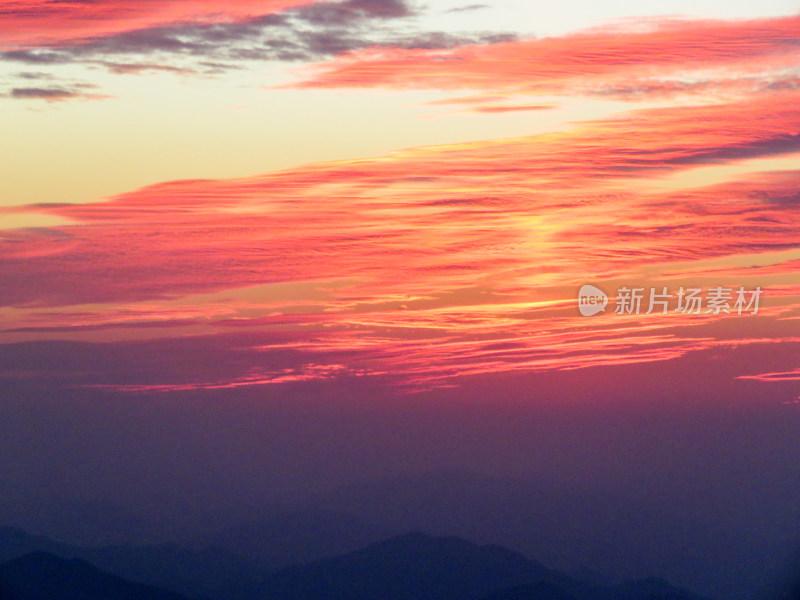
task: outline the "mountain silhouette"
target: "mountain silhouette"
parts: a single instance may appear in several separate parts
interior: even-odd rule
[[[575,600],[575,597],[554,585],[546,582],[539,582],[541,583],[517,586],[498,591],[485,596],[482,600]]]
[[[189,596],[211,596],[216,589],[230,586],[258,577],[262,572],[236,556],[212,548],[195,551],[186,549],[173,544],[154,545],[141,547],[121,545],[86,548],[56,542],[45,537],[32,535],[16,528],[2,527],[0,531],[0,563],[34,552],[44,552],[64,558],[78,558],[123,579],[144,583]]]
[[[490,477],[461,469],[438,469],[429,472],[361,481],[283,505],[267,505],[205,522],[184,539],[187,547],[171,544],[82,548],[57,544],[45,538],[19,540],[0,527],[0,562],[38,549],[69,558],[80,558],[122,578],[143,582],[186,595],[213,597],[216,592],[263,576],[265,572],[342,555],[407,531],[420,531],[439,536],[454,536],[481,544],[495,544],[518,551],[559,571],[599,584],[658,575],[678,585],[710,596],[732,600],[774,600],[779,593],[769,585],[783,576],[768,558],[776,552],[745,533],[687,520],[661,506],[653,506],[596,489],[537,478]]]
[[[267,577],[259,584],[230,591],[225,597],[240,600],[421,600],[482,600],[497,594],[495,600],[534,598],[540,600],[700,600],[696,596],[665,584],[659,585],[636,582],[624,586],[604,587],[583,583],[531,561],[516,552],[494,545],[478,545],[456,537],[436,537],[420,533],[408,533],[385,540],[347,554],[280,570]]]
[[[614,585],[591,583],[557,572],[499,545],[480,545],[452,536],[436,536],[415,532],[395,536],[346,553],[272,571],[246,567],[215,550],[191,551],[174,546],[78,548],[9,528],[0,528],[0,560],[15,557],[0,566],[0,600],[112,600],[202,598],[217,600],[677,600],[702,600],[698,597],[655,578]]]
[[[769,561],[770,550],[761,539],[754,539],[742,532],[716,529],[708,523],[692,521],[669,510],[668,504],[657,506],[633,500],[601,489],[538,478],[522,479],[486,476],[462,469],[439,469],[425,473],[357,482],[314,498],[315,505],[324,509],[358,516],[362,520],[387,527],[394,532],[420,531],[443,536],[456,536],[483,544],[495,544],[514,549],[564,573],[588,568],[616,581],[642,578],[657,575],[710,596],[740,600],[751,600],[764,581],[776,575]]]
[[[130,582],[102,571],[88,563],[77,559],[66,559],[44,552],[35,552],[12,560],[0,565],[0,597],[4,600],[187,600],[186,597],[153,587]]]

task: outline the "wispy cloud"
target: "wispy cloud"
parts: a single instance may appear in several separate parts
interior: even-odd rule
[[[116,74],[140,74],[157,71],[170,71],[182,74],[207,75],[238,68],[254,61],[310,61],[323,60],[359,49],[381,45],[412,49],[450,48],[464,44],[489,43],[513,39],[514,35],[480,32],[457,34],[421,29],[413,19],[418,13],[404,0],[349,0],[308,2],[303,0],[288,0],[284,2],[185,3],[177,2],[135,4],[121,1],[101,7],[95,3],[70,2],[39,12],[21,2],[5,9],[4,17],[9,26],[5,36],[0,35],[0,59],[35,66],[56,66],[68,64],[103,67]],[[39,27],[37,35],[19,29],[30,21],[36,21]],[[41,32],[52,22],[53,30],[46,34]]]
[[[625,99],[683,94],[723,94],[729,90],[750,91],[757,88],[774,89],[797,79],[797,59],[800,52],[800,16],[744,21],[652,20],[626,22],[613,27],[597,28],[558,37],[522,40],[437,50],[407,49],[394,47],[372,48],[350,53],[322,66],[295,85],[299,87],[312,87],[477,89],[507,93],[596,94]]]
[[[62,217],[75,224],[40,230],[7,230],[0,239],[0,295],[6,339],[46,339],[55,333],[83,340],[112,331],[121,339],[168,336],[172,333],[229,337],[252,353],[239,355],[243,371],[187,382],[137,382],[135,386],[194,386],[198,389],[285,381],[282,368],[302,376],[301,364],[342,365],[351,373],[398,373],[416,385],[437,385],[470,374],[579,368],[674,359],[695,352],[789,342],[781,323],[798,315],[800,284],[796,277],[800,170],[748,172],[694,185],[661,185],[659,181],[708,165],[747,165],[749,160],[800,154],[800,99],[794,91],[780,91],[739,102],[641,110],[553,134],[410,150],[380,158],[316,164],[245,179],[176,181],[152,186],[95,204],[30,206],[23,209]],[[706,314],[627,317],[610,314],[582,321],[573,304],[578,286],[587,281],[602,282],[611,291],[624,284],[763,286],[767,295],[759,317]],[[300,362],[256,374],[249,370],[262,354],[291,350]],[[748,319],[757,319],[761,329],[754,336]]]
[[[310,0],[194,0],[190,3],[183,0],[165,0],[157,2],[143,2],[135,0],[105,0],[101,2],[82,0],[53,0],[46,2],[31,0],[6,0],[0,8],[0,19],[4,24],[0,40],[1,45],[23,47],[56,46],[82,39],[108,37],[131,31],[178,23],[225,23],[253,18],[308,4]]]
[[[752,379],[760,381],[800,381],[800,368],[791,371],[781,372],[764,373],[753,375],[740,375],[738,379]]]
[[[110,96],[87,91],[95,86],[76,86],[71,88],[59,86],[49,86],[47,87],[28,87],[12,88],[9,93],[9,97],[17,99],[37,99],[49,102],[60,102],[68,100],[83,99],[106,99],[111,97]]]
[[[484,113],[498,113],[521,112],[545,110],[556,108],[554,104],[485,104],[484,105],[474,106],[471,110],[475,112]]]
[[[548,134],[413,149],[377,158],[314,164],[244,179],[170,181],[95,203],[27,206],[17,210],[64,219],[67,224],[50,228],[2,230],[0,242],[0,327],[6,341],[48,340],[55,336],[76,340],[115,339],[120,342],[188,336],[237,357],[234,367],[162,380],[113,380],[94,383],[131,391],[210,390],[363,375],[400,377],[406,385],[449,385],[460,377],[514,371],[544,371],[674,360],[694,353],[733,352],[749,346],[769,346],[782,363],[796,351],[797,340],[786,335],[785,325],[800,319],[800,281],[796,276],[800,233],[800,169],[769,167],[777,157],[800,157],[799,17],[738,21],[634,21],[553,38],[510,40],[487,34],[456,36],[406,29],[415,11],[402,0],[349,0],[323,3],[230,4],[229,10],[183,15],[177,6],[158,16],[124,5],[95,19],[94,33],[75,34],[90,22],[68,15],[62,36],[5,51],[5,59],[28,65],[6,95],[52,102],[100,96],[90,83],[62,82],[42,70],[66,62],[79,62],[123,74],[168,71],[193,73],[228,69],[251,60],[327,60],[295,87],[438,88],[462,95],[435,101],[472,112],[503,114],[554,108],[539,95],[587,95],[629,100],[681,97],[682,101],[582,123]],[[738,317],[722,314],[579,317],[575,307],[577,287],[591,280],[613,290],[623,286],[761,286],[767,293],[759,316]],[[764,368],[760,381],[793,381],[793,366]],[[698,177],[697,171],[726,166],[730,171]],[[31,365],[14,363],[13,372],[31,372]],[[187,58],[186,63],[158,60],[166,55]],[[731,366],[731,377],[749,373]],[[79,10],[74,1],[60,8]]]

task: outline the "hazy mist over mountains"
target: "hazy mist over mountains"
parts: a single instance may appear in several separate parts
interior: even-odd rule
[[[434,537],[420,533],[410,533],[390,538],[347,553],[277,570],[255,568],[226,570],[224,558],[204,576],[191,570],[204,562],[204,557],[162,548],[82,550],[58,545],[43,539],[34,539],[19,531],[3,530],[0,542],[7,547],[16,545],[15,555],[24,552],[23,547],[49,546],[53,553],[39,549],[27,552],[0,564],[0,592],[5,600],[55,600],[71,598],[86,600],[179,600],[185,596],[226,600],[362,600],[368,598],[391,600],[482,600],[486,599],[577,600],[706,600],[655,577],[615,585],[583,581],[551,570],[501,546],[479,546],[456,537]],[[79,555],[92,557],[93,563],[106,565],[99,569]]]
[[[231,525],[235,515],[227,515],[215,529],[213,521],[167,544],[88,544],[82,537],[100,536],[102,519],[114,520],[117,513],[94,510],[101,522],[73,522],[72,543],[60,543],[13,528],[0,529],[0,562],[43,551],[64,558],[76,558],[119,577],[156,586],[191,597],[230,600],[264,599],[311,600],[315,598],[406,598],[477,599],[493,592],[493,598],[568,598],[592,600],[700,598],[688,595],[640,596],[636,586],[614,588],[622,582],[658,577],[716,600],[778,599],[791,574],[775,567],[774,555],[785,555],[791,548],[773,548],[764,540],[714,528],[712,524],[682,520],[661,506],[634,503],[628,498],[551,481],[487,477],[457,468],[352,484],[307,499],[292,509],[279,505]],[[522,554],[507,553],[524,567],[515,576],[461,589],[444,586],[437,595],[421,595],[400,585],[411,576],[393,572],[398,565],[421,570],[462,551],[476,552],[472,543],[499,545]],[[532,576],[523,554],[569,576],[536,567],[548,577]],[[349,592],[324,592],[313,582],[318,580],[334,586],[355,585]],[[434,536],[457,536],[470,541],[440,541],[422,534],[392,537],[415,530]],[[463,576],[476,573],[476,563],[451,568]],[[540,580],[559,583],[557,587],[528,589],[525,585],[540,585]],[[121,535],[121,529],[107,531],[108,539]],[[274,573],[281,573],[271,585],[263,582]],[[578,594],[575,582],[584,582],[587,588]],[[592,587],[616,589],[602,594]],[[138,537],[148,528],[131,529]],[[352,558],[326,562],[343,554]],[[329,583],[336,572],[339,584]],[[394,592],[380,591],[384,583]],[[131,521],[116,522],[118,528]]]
[[[630,408],[640,390],[611,385],[598,373],[584,372],[585,389],[564,374],[538,375],[537,400],[485,402],[498,394],[498,386],[486,384],[428,395],[395,397],[353,381],[354,400],[331,399],[318,384],[303,385],[290,399],[249,390],[182,399],[113,400],[100,393],[51,390],[46,381],[15,388],[16,401],[6,400],[0,422],[1,480],[0,523],[62,542],[86,547],[172,545],[145,556],[126,551],[98,563],[94,554],[70,554],[136,582],[137,565],[186,563],[185,582],[224,570],[224,579],[249,579],[252,568],[273,570],[339,555],[411,531],[500,545],[577,579],[612,584],[655,576],[715,600],[772,600],[793,569],[792,553],[800,549],[796,454],[800,449],[795,423],[782,409],[768,410],[753,400],[728,407],[692,398],[688,386],[680,404],[670,399],[674,385],[665,383],[672,368],[636,365],[635,373],[648,375],[652,402]],[[201,589],[185,584],[171,589],[195,597]],[[619,378],[633,377],[634,368],[622,366]],[[616,402],[590,395],[618,394]],[[573,401],[546,401],[564,394]],[[533,380],[520,378],[518,387]]]

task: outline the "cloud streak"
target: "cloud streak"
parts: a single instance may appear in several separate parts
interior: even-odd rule
[[[404,0],[349,0],[308,2],[303,0],[287,0],[283,2],[201,2],[130,3],[121,1],[104,4],[73,2],[48,4],[43,11],[19,1],[0,14],[7,24],[5,34],[0,36],[0,59],[29,66],[57,68],[64,65],[80,65],[88,70],[99,66],[117,75],[168,72],[184,75],[214,75],[264,61],[305,62],[324,60],[363,48],[386,45],[410,49],[430,49],[451,48],[466,44],[483,44],[514,39],[515,35],[486,32],[449,33],[420,29],[414,18],[419,14]],[[37,23],[36,35],[30,35],[32,21]]]
[[[97,25],[97,30],[71,38],[55,38],[51,41],[8,46],[1,56],[6,60],[35,65],[52,65],[73,62],[114,65],[114,57],[132,55],[143,57],[160,54],[182,57],[202,57],[234,61],[270,60],[291,61],[317,60],[372,46],[385,44],[412,49],[449,48],[464,44],[485,43],[513,39],[513,35],[479,33],[459,35],[433,31],[417,31],[403,20],[416,15],[404,0],[355,0],[325,1],[310,3],[297,0],[280,3],[227,3],[218,5],[219,12],[209,13],[214,18],[203,18],[204,10],[211,10],[213,2],[193,8],[200,15],[190,19],[177,18],[189,8],[189,3],[174,3],[174,14],[164,7],[171,20],[157,19],[162,11],[155,11],[151,25],[109,31],[103,26],[107,21],[91,14],[94,5],[83,5],[87,14],[81,18]],[[119,7],[120,14],[129,14],[130,8]],[[392,22],[390,29],[382,22]]]
[[[780,158],[800,157],[800,90],[796,85],[800,17],[739,21],[638,21],[549,39],[502,41],[483,36],[477,44],[428,32],[427,37],[403,36],[399,28],[414,12],[401,0],[348,0],[344,2],[291,5],[255,16],[234,2],[226,18],[161,21],[108,33],[106,19],[94,35],[64,39],[57,45],[8,50],[14,61],[36,65],[76,60],[124,73],[204,68],[222,70],[245,60],[332,58],[297,87],[469,89],[469,95],[435,101],[477,113],[504,114],[553,108],[536,95],[583,95],[652,100],[681,96],[684,101],[585,122],[548,134],[412,149],[377,158],[313,164],[243,179],[169,181],[95,203],[27,206],[17,210],[65,220],[66,226],[0,231],[0,329],[6,342],[113,339],[121,343],[185,336],[219,345],[237,366],[223,372],[188,372],[182,377],[95,382],[130,392],[212,390],[366,375],[397,378],[410,387],[450,385],[464,377],[672,361],[697,353],[735,353],[754,345],[769,347],[782,362],[797,349],[784,327],[799,318],[800,169],[763,167]],[[653,314],[621,316],[609,311],[588,321],[578,315],[574,295],[587,282],[603,285],[612,295],[622,286],[658,288],[760,287],[766,292],[758,316]],[[66,85],[31,67],[7,95],[53,102],[96,94],[87,84]],[[795,364],[764,368],[760,382],[790,382]],[[195,64],[162,66],[161,53],[191,58]],[[14,373],[31,373],[30,365],[14,364]],[[753,372],[731,367],[731,378]]]
[[[306,0],[168,0],[156,2],[142,2],[134,0],[106,0],[99,2],[80,0],[53,0],[46,2],[27,0],[7,0],[0,9],[0,20],[3,24],[0,44],[10,47],[58,46],[81,39],[109,37],[127,32],[178,23],[225,23],[245,20],[266,14],[271,14],[310,3]]]
[[[472,89],[505,93],[574,94],[593,94],[625,99],[700,93],[722,95],[731,91],[748,92],[759,86],[773,88],[796,78],[797,57],[800,52],[800,16],[744,21],[707,21],[673,20],[632,21],[613,27],[591,29],[558,37],[522,40],[438,50],[405,49],[396,47],[372,48],[338,57],[335,61],[319,65],[310,75],[294,85],[303,88],[427,88],[457,90]]]
[[[546,135],[414,149],[380,158],[316,164],[245,179],[176,181],[152,186],[94,204],[28,206],[24,210],[60,217],[75,224],[45,229],[4,231],[0,240],[0,300],[6,341],[46,339],[53,335],[88,340],[114,336],[121,340],[178,335],[222,336],[241,350],[241,370],[208,379],[195,374],[190,381],[107,382],[131,391],[248,386],[359,374],[398,376],[411,386],[449,385],[463,377],[505,372],[584,368],[670,360],[698,352],[729,351],[754,343],[789,347],[782,323],[798,317],[800,286],[795,274],[800,230],[800,170],[747,172],[710,182],[679,186],[659,183],[707,165],[747,166],[749,160],[800,154],[800,99],[794,91],[782,91],[739,102],[641,110]],[[590,280],[612,291],[624,285],[655,287],[762,286],[766,298],[758,317],[705,314],[578,317],[575,305],[576,288]],[[255,368],[266,356],[292,350],[298,362],[260,371]],[[342,365],[343,371],[306,370],[301,365]],[[751,319],[759,320],[759,335],[752,335]]]
[[[87,92],[85,86],[79,86],[71,89],[65,87],[54,86],[50,87],[34,87],[12,88],[9,93],[11,98],[20,99],[36,99],[43,100],[47,102],[60,102],[68,100],[83,99],[107,99],[111,96],[100,94]]]

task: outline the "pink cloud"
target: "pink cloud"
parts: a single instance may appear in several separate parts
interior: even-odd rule
[[[800,171],[748,173],[711,185],[669,189],[655,185],[652,178],[693,168],[800,152],[800,97],[784,91],[746,101],[636,111],[555,134],[414,149],[380,158],[323,163],[243,179],[175,181],[152,186],[97,203],[24,207],[67,219],[72,225],[41,229],[3,231],[0,241],[0,285],[4,338],[12,340],[50,339],[56,335],[85,340],[109,332],[122,339],[192,335],[225,338],[237,369],[216,375],[102,383],[131,391],[222,389],[368,373],[402,377],[408,386],[450,385],[463,376],[508,372],[559,370],[673,360],[692,354],[767,344],[778,357],[796,351],[785,329],[786,320],[799,315],[800,299],[789,278],[796,272],[792,260],[775,260],[768,273],[742,271],[749,255],[783,255],[796,249],[800,233]],[[604,284],[612,294],[622,284],[675,285],[676,272],[700,285],[763,285],[765,299],[759,316],[671,315],[579,317],[574,303],[578,286],[588,281]],[[262,355],[291,352],[293,364],[258,369]],[[302,365],[342,365],[345,371],[305,370]],[[708,260],[720,261],[721,267],[709,272]]]
[[[281,11],[293,7],[311,3],[312,0],[161,0],[155,2],[145,2],[134,0],[104,0],[100,2],[87,2],[79,0],[57,0],[44,3],[36,0],[6,0],[0,9],[0,19],[4,23],[0,35],[0,47],[6,48],[61,45],[87,38],[100,38],[135,30],[179,23],[226,23]]]
[[[786,70],[796,67],[800,49],[796,42],[800,33],[800,16],[765,19],[732,21],[662,20],[624,23],[615,27],[590,29],[562,36],[433,50],[381,47],[352,52],[317,66],[293,87],[318,88],[399,88],[474,89],[486,92],[564,94],[594,93],[627,99],[693,93],[724,94],[729,91],[748,92],[755,88],[777,86],[791,87],[797,73],[786,76]]]

